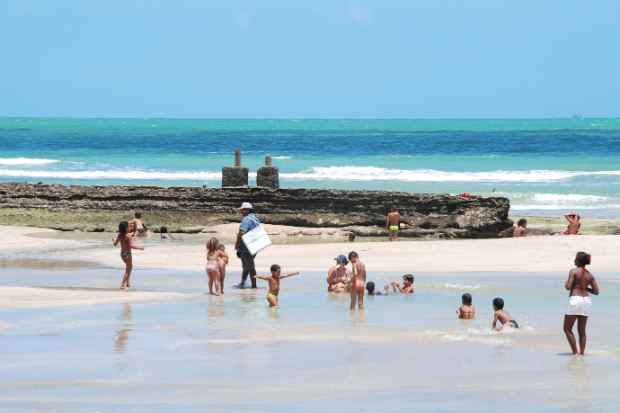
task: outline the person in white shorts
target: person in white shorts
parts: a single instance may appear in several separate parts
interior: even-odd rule
[[[564,318],[564,331],[574,356],[578,354],[583,355],[585,351],[586,343],[586,326],[592,305],[589,294],[599,295],[599,288],[595,278],[585,267],[591,263],[591,256],[584,252],[577,252],[575,260],[576,268],[570,270],[568,278],[565,284],[565,288],[569,291],[569,302],[568,309]],[[578,324],[579,344],[579,354],[577,347],[576,339],[572,331],[576,320]]]

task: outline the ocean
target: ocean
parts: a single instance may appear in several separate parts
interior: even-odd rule
[[[250,181],[255,180],[255,170],[263,164],[265,154],[270,154],[279,168],[282,187],[298,187],[397,190],[411,192],[471,193],[504,196],[511,200],[513,215],[560,216],[565,210],[578,210],[585,217],[616,218],[620,216],[620,118],[600,119],[574,117],[569,119],[471,120],[319,120],[293,119],[269,120],[113,119],[14,118],[0,118],[0,180],[89,185],[107,185],[220,186],[220,167],[233,164],[233,150],[240,148],[243,154],[242,163],[251,170]]]

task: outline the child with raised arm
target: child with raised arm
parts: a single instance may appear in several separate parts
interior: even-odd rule
[[[126,290],[130,288],[130,276],[133,268],[132,255],[131,249],[145,250],[143,249],[145,248],[132,245],[133,235],[129,233],[129,225],[127,221],[124,221],[119,224],[117,237],[113,241],[113,246],[116,247],[120,242],[121,250],[120,256],[125,265],[125,270],[120,288],[122,290]]]
[[[229,258],[227,254],[226,253],[225,245],[220,243],[218,246],[218,249],[221,253],[219,260],[220,268],[220,283],[221,293],[224,294],[224,281],[226,273],[226,269],[227,265],[229,262]]]
[[[499,297],[495,297],[492,302],[494,310],[494,319],[492,325],[492,329],[499,331],[501,331],[504,326],[507,325],[513,328],[519,328],[518,324],[512,317],[509,313],[504,310],[504,300]]]
[[[406,274],[402,276],[403,282],[402,288],[397,282],[392,282],[391,285],[394,293],[411,294],[415,291],[413,286],[414,282],[414,276],[411,274]]]
[[[209,294],[214,295],[219,295],[222,289],[220,284],[221,278],[220,261],[226,254],[221,251],[218,248],[220,244],[217,238],[214,237],[209,239],[206,245],[207,252],[206,257],[207,261],[206,266],[206,270],[208,277]]]
[[[282,276],[281,273],[281,268],[278,264],[273,264],[270,269],[271,273],[271,276],[256,276],[256,279],[264,280],[269,283],[269,290],[266,299],[270,307],[274,307],[278,305],[278,299],[280,287],[280,282],[282,279],[297,275],[299,275],[299,272],[290,273]]]
[[[462,295],[462,304],[457,311],[458,317],[460,319],[465,319],[469,320],[475,318],[475,308],[472,303],[472,297],[470,293],[466,293]]]

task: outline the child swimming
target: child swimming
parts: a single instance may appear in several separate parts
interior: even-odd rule
[[[220,243],[218,246],[218,250],[221,252],[219,260],[220,270],[220,290],[223,295],[224,293],[224,281],[226,273],[226,269],[227,265],[229,262],[229,258],[227,254],[226,253],[225,245]]]
[[[388,295],[388,290],[389,288],[386,284],[385,288],[385,292],[377,291],[375,289],[375,283],[372,281],[370,281],[366,283],[366,290],[368,295],[371,296],[381,296]]]
[[[492,329],[499,331],[507,324],[513,328],[519,328],[518,324],[511,316],[508,312],[504,311],[504,300],[499,297],[495,297],[492,302],[494,310],[494,319],[492,325]]]
[[[470,293],[466,293],[462,295],[462,304],[457,311],[458,317],[460,319],[467,319],[467,320],[475,318],[475,308],[472,303],[472,297]]]
[[[221,279],[220,260],[227,255],[217,248],[220,244],[217,238],[214,237],[209,239],[206,245],[207,251],[206,256],[207,261],[206,266],[206,270],[208,277],[209,294],[214,295],[218,295],[223,291],[220,283]]]
[[[359,260],[359,256],[357,252],[353,251],[349,253],[348,258],[352,267],[351,290],[350,289],[351,299],[350,310],[354,310],[356,306],[360,309],[364,309],[364,288],[366,280],[366,269],[364,264]]]
[[[280,285],[281,280],[292,276],[299,275],[299,272],[290,273],[283,276],[281,274],[281,268],[278,264],[273,264],[270,269],[271,273],[271,276],[256,276],[256,279],[266,280],[269,284],[269,290],[266,299],[270,307],[274,307],[278,305]]]
[[[127,221],[124,221],[119,224],[117,237],[113,241],[113,245],[116,247],[120,242],[121,250],[120,256],[125,265],[125,270],[120,289],[125,290],[130,288],[130,277],[133,266],[131,249],[145,250],[143,249],[145,248],[132,245],[133,235],[129,233],[129,225]]]
[[[413,286],[414,282],[414,276],[411,274],[406,274],[402,276],[403,282],[402,288],[396,281],[391,283],[392,288],[394,293],[411,294],[415,291]]]

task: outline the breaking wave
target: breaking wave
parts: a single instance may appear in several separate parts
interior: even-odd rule
[[[0,158],[0,165],[10,166],[31,165],[47,165],[56,163],[60,162],[59,160],[47,159],[34,158],[18,157],[13,158]]]
[[[516,170],[476,171],[472,172],[431,170],[411,170],[391,169],[375,167],[329,166],[325,167],[313,167],[305,171],[297,172],[285,172],[280,174],[281,178],[288,180],[343,181],[390,181],[413,182],[537,182],[560,181],[582,176],[620,176],[620,171],[616,170],[608,171],[576,171],[542,170],[520,171]],[[217,171],[172,171],[115,169],[109,170],[38,170],[16,169],[0,169],[0,176],[15,177],[74,179],[160,180],[216,180],[221,178],[221,173]],[[575,202],[586,195],[568,195],[538,194],[539,199],[534,201],[547,202],[552,202],[554,196],[557,200],[563,197],[568,201]],[[24,158],[28,162],[52,163],[59,162],[52,160],[39,160]],[[15,163],[9,165],[18,165],[16,160],[21,158],[3,158]]]

